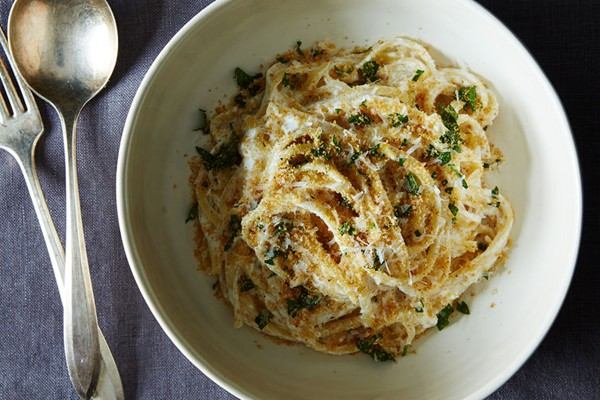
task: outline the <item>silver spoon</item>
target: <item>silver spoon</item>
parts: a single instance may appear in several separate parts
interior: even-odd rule
[[[118,50],[117,28],[111,9],[105,0],[16,0],[12,7],[9,18],[9,39],[10,49],[21,74],[31,89],[53,106],[58,112],[63,130],[66,174],[66,227],[64,305],[64,339],[66,360],[70,377],[74,387],[81,398],[89,398],[93,393],[97,384],[101,360],[94,298],[86,252],[78,189],[76,162],[76,123],[82,108],[91,99],[105,86],[114,69]]]

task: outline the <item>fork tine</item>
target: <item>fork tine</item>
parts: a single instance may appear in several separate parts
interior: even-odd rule
[[[33,95],[30,90],[24,82],[20,74],[13,61],[4,32],[0,28],[0,44],[8,62],[12,70],[20,90],[22,97],[24,101],[24,105],[22,104],[15,87],[6,70],[6,66],[2,64],[2,82],[3,82],[15,113],[16,113],[15,106],[12,104],[17,104],[20,111],[23,112],[25,108],[34,112],[38,112],[37,105]],[[6,78],[6,83],[4,82]]]
[[[3,85],[11,107],[14,115],[24,112],[24,108],[18,95],[9,73],[4,62],[0,62],[0,80]],[[7,59],[10,58],[10,54],[5,52]],[[4,38],[2,40],[4,43]]]

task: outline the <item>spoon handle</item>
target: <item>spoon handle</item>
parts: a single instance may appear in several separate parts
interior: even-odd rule
[[[58,287],[60,297],[64,304],[64,273],[65,265],[63,248],[45,200],[37,175],[33,154],[35,144],[21,149],[15,155],[24,177],[44,238]],[[98,327],[100,350],[102,361],[98,385],[92,399],[103,400],[124,400],[124,394],[122,384],[114,358],[102,333]]]
[[[67,366],[72,383],[79,396],[86,399],[90,397],[95,390],[100,370],[100,357],[97,319],[90,274],[86,251],[78,188],[76,154],[76,125],[79,114],[79,108],[76,112],[66,111],[61,116],[65,150],[66,188],[66,232],[64,298],[64,341]]]

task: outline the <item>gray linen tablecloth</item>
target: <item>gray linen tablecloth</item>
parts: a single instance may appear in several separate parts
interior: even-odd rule
[[[80,121],[79,152],[80,187],[91,269],[100,323],[115,356],[128,399],[228,399],[233,397],[213,383],[180,354],[161,329],[145,304],[135,284],[122,248],[117,219],[115,192],[115,176],[119,142],[126,115],[140,81],[154,59],[170,38],[192,17],[211,1],[205,0],[111,0],[120,30],[120,55],[114,76],[109,85],[85,110]],[[23,180],[15,162],[3,151],[0,155],[0,399],[75,399],[65,368],[62,339],[62,311],[45,247]],[[530,48],[557,88],[569,112],[585,171],[595,171],[583,177],[593,182],[597,176],[598,126],[593,116],[598,114],[598,80],[591,71],[597,70],[600,6],[598,1],[564,1],[487,0],[481,2],[504,21]],[[583,246],[575,279],[565,306],[545,341],[523,368],[491,398],[496,399],[600,399],[598,320],[595,314],[600,277],[591,260],[599,260],[597,241],[598,219],[597,210],[587,214]],[[64,233],[64,169],[61,137],[54,113],[43,107],[47,131],[37,150],[39,173],[59,231]],[[11,1],[0,0],[0,16],[4,28]],[[597,190],[585,194],[597,197]]]

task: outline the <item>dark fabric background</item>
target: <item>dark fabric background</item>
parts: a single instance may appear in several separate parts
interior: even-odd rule
[[[233,398],[192,366],[167,338],[147,308],[133,280],[121,244],[116,214],[115,179],[118,146],[126,114],[143,75],[162,47],[187,21],[211,1],[204,0],[111,0],[119,24],[121,44],[119,62],[109,87],[87,107],[80,122],[79,161],[82,204],[100,324],[116,358],[128,399],[228,399]],[[600,259],[598,235],[600,221],[598,179],[600,88],[598,77],[600,57],[600,1],[596,0],[502,0],[479,0],[516,34],[539,62],[560,95],[571,122],[580,157],[585,191],[585,209],[581,251],[573,283],[561,312],[541,346],[515,376],[494,394],[490,399],[600,399],[600,318],[596,315],[599,307],[600,273],[596,261]],[[24,183],[16,164],[7,153],[0,154],[0,399],[75,399],[66,371],[62,341],[62,311],[46,251]],[[37,158],[40,176],[60,232],[64,232],[64,204],[62,142],[54,114],[43,108],[47,131],[38,148]],[[0,18],[4,27],[11,1],[0,0]]]

